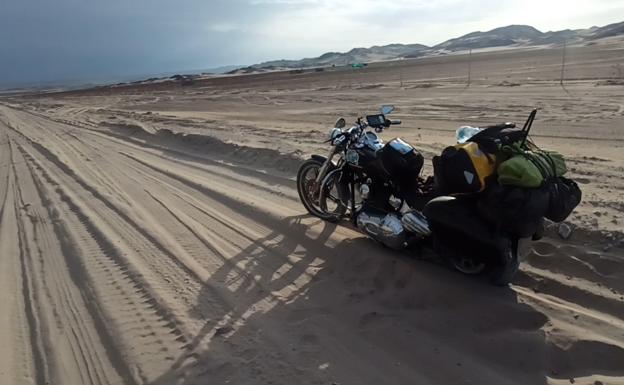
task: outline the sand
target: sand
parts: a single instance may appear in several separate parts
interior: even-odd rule
[[[208,79],[186,86],[165,83],[0,99],[0,126],[0,384],[570,384],[624,384],[624,252],[622,245],[624,214],[624,86],[620,86],[615,64],[624,62],[624,43],[611,39],[588,46],[571,47],[564,89],[559,82],[561,52],[551,48],[473,53],[471,84],[466,86],[466,55],[372,64],[364,70],[337,69],[293,75],[287,72]],[[306,214],[294,189],[294,172],[308,154],[326,152],[325,133],[339,115],[351,120],[385,103],[394,103],[403,125],[383,133],[385,139],[400,135],[430,158],[451,142],[458,125],[522,121],[534,105],[540,108],[532,137],[540,146],[566,154],[571,176],[581,183],[585,199],[567,223],[574,229],[570,240],[559,239],[554,226],[545,239],[531,244],[516,281],[508,288],[494,288],[484,279],[464,276],[437,264],[380,247],[345,224],[328,224]]]

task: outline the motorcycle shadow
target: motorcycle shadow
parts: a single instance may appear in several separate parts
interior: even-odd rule
[[[577,362],[579,357],[550,343],[541,329],[549,320],[546,315],[520,300],[517,293],[509,288],[501,289],[459,274],[437,265],[415,259],[383,247],[349,229],[350,225],[332,224],[302,214],[281,220],[258,216],[255,220],[274,231],[255,241],[223,264],[207,281],[197,299],[192,316],[205,322],[200,331],[188,340],[185,351],[153,384],[233,383],[238,384],[329,384],[333,383],[382,384],[454,384],[467,382],[489,384],[546,384],[549,377],[567,380],[573,376],[594,374]]]

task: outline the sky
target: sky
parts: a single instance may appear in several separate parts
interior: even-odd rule
[[[624,21],[624,0],[478,0],[474,1],[450,0],[198,0],[0,0],[0,86],[76,81],[104,82],[143,76],[212,68],[226,65],[251,64],[277,59],[295,59],[318,56],[329,51],[347,51],[352,48],[394,43],[419,43],[431,45],[478,30],[484,31],[511,24],[529,24],[543,31],[582,28]]]

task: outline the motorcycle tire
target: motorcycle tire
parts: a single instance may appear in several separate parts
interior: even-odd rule
[[[442,243],[435,235],[433,238],[433,248],[437,254],[449,263],[452,268],[466,275],[478,275],[482,273],[486,270],[487,266],[484,262],[465,255],[458,255],[457,252],[451,250]]]
[[[450,261],[453,266],[453,268],[464,274],[469,275],[478,275],[484,272],[486,268],[485,262],[477,260],[473,258],[463,257],[451,257]]]
[[[313,179],[308,178],[308,173],[312,172],[315,177],[320,170],[323,164],[321,161],[314,159],[307,159],[300,167],[297,174],[297,189],[299,197],[303,205],[310,214],[327,221],[335,221],[335,215],[323,211],[319,204],[320,191],[312,185]]]
[[[325,179],[323,184],[321,187],[319,195],[319,205],[324,214],[328,217],[324,218],[331,222],[337,222],[344,216],[347,210],[348,201],[346,204],[342,200],[347,200],[345,197],[349,196],[349,192],[347,188],[339,182],[341,173],[337,172]],[[331,209],[328,206],[328,200],[334,203],[335,207]],[[335,190],[334,195],[331,193]]]
[[[508,286],[508,284],[512,282],[519,269],[519,265],[520,263],[518,253],[518,240],[504,240],[499,249],[499,257],[498,262],[492,271],[490,278],[491,283],[496,286]]]

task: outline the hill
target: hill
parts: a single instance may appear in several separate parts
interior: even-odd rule
[[[624,35],[624,22],[620,22],[601,27],[594,27],[586,29],[551,31],[543,32],[529,25],[512,25],[496,28],[485,32],[477,31],[455,38],[450,39],[431,47],[421,44],[393,44],[363,48],[354,48],[347,52],[328,52],[318,57],[295,60],[275,60],[233,70],[229,74],[258,72],[282,69],[295,69],[317,67],[340,66],[358,63],[365,63],[443,54],[462,50],[512,46],[531,46],[568,43],[579,43],[613,36]]]

